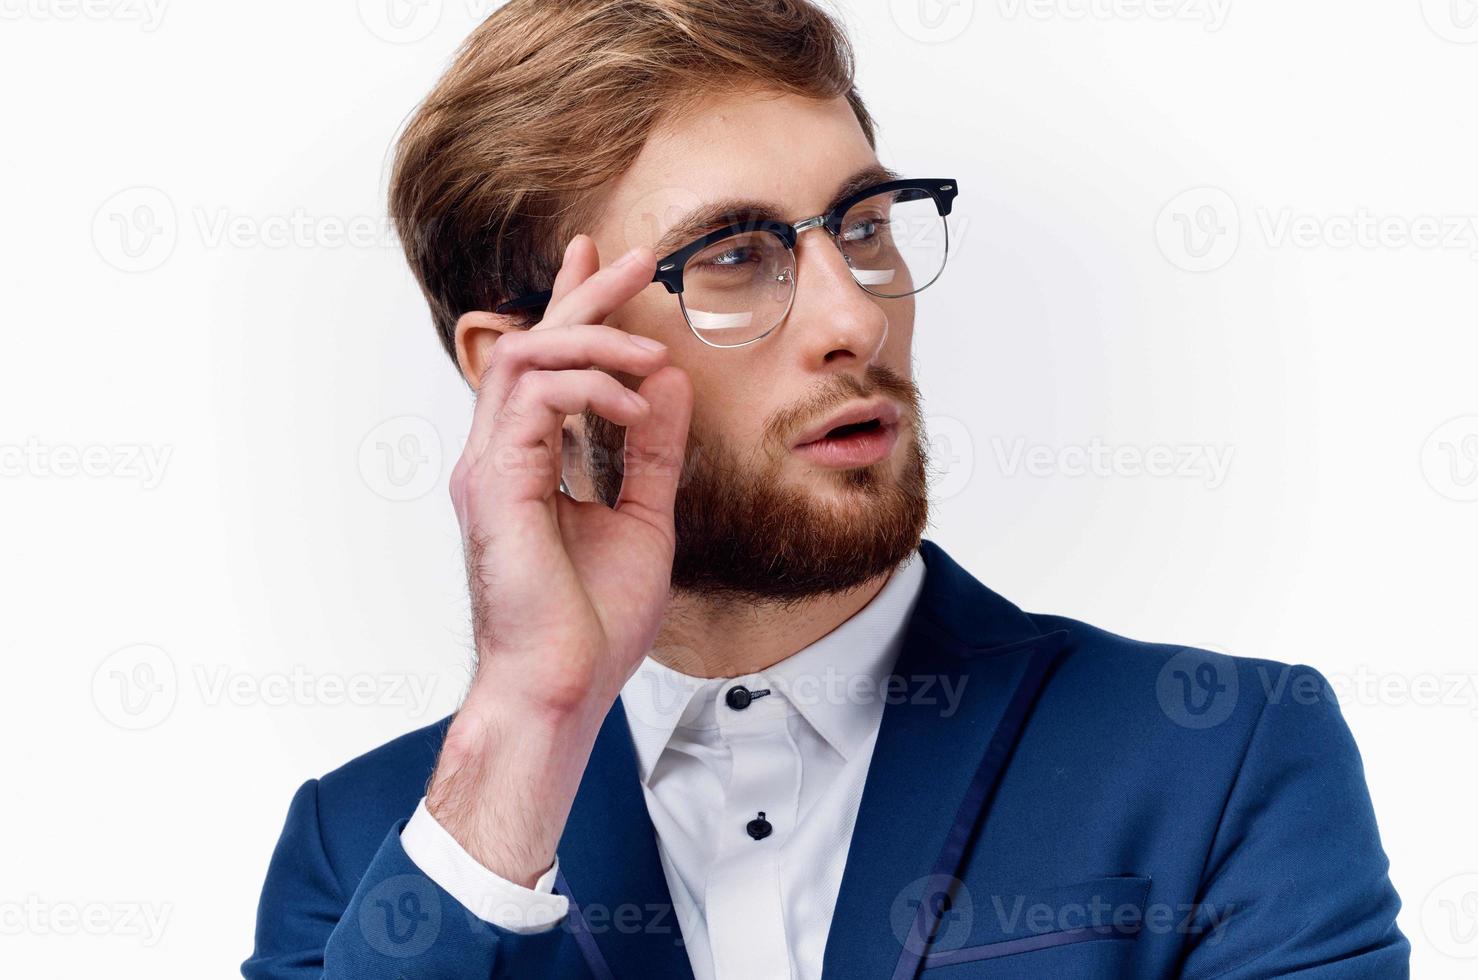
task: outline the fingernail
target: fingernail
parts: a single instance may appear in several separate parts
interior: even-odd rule
[[[666,350],[666,345],[654,339],[640,335],[634,334],[628,334],[628,339],[634,344],[642,348],[653,351]]]
[[[569,241],[564,252],[564,258],[568,258],[579,235],[577,235],[572,237]]]
[[[627,394],[628,398],[637,409],[645,410],[650,407],[649,402],[642,396],[636,392],[628,390]]]
[[[633,248],[614,263],[612,267],[622,267],[627,265],[636,259],[639,248]]]

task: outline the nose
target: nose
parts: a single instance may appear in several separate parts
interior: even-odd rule
[[[881,301],[861,288],[853,277],[841,250],[824,228],[817,227],[813,234],[801,234],[796,243],[797,280],[795,297],[787,320],[786,334],[800,345],[807,368],[866,368],[878,359],[888,333],[888,318]]]

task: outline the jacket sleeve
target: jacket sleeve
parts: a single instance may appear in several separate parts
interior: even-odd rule
[[[404,818],[394,824],[359,881],[344,883],[329,862],[322,842],[316,779],[303,785],[293,798],[283,832],[272,856],[259,903],[254,951],[241,967],[246,980],[365,980],[410,977],[444,980],[456,978],[547,978],[577,976],[578,952],[567,929],[560,927],[532,935],[519,935],[482,921],[418,869],[399,844]]]
[[[1242,980],[1290,976],[1306,980],[1391,980],[1409,977],[1409,944],[1394,922],[1401,903],[1390,879],[1358,750],[1328,682],[1312,667],[1280,667],[1258,687],[1268,694],[1225,807],[1203,874],[1198,913],[1189,927],[1182,976],[1188,980]]]

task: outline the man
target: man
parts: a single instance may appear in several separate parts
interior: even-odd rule
[[[924,444],[910,361],[915,295],[944,272],[954,180],[888,172],[875,153],[873,123],[852,85],[850,50],[835,23],[804,0],[729,5],[709,0],[512,0],[477,29],[399,140],[391,208],[445,346],[478,394],[470,436],[450,484],[466,547],[478,669],[454,717],[396,740],[301,788],[270,866],[246,977],[794,978],[1405,977],[1408,952],[1355,745],[1323,680],[1311,669],[1133,642],[1064,618],[1024,614],[920,537],[927,519]]]

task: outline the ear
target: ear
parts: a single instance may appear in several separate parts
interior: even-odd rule
[[[488,366],[495,342],[506,333],[523,329],[516,315],[503,315],[480,311],[464,313],[455,324],[454,343],[458,365],[464,378],[472,389],[477,389]]]

